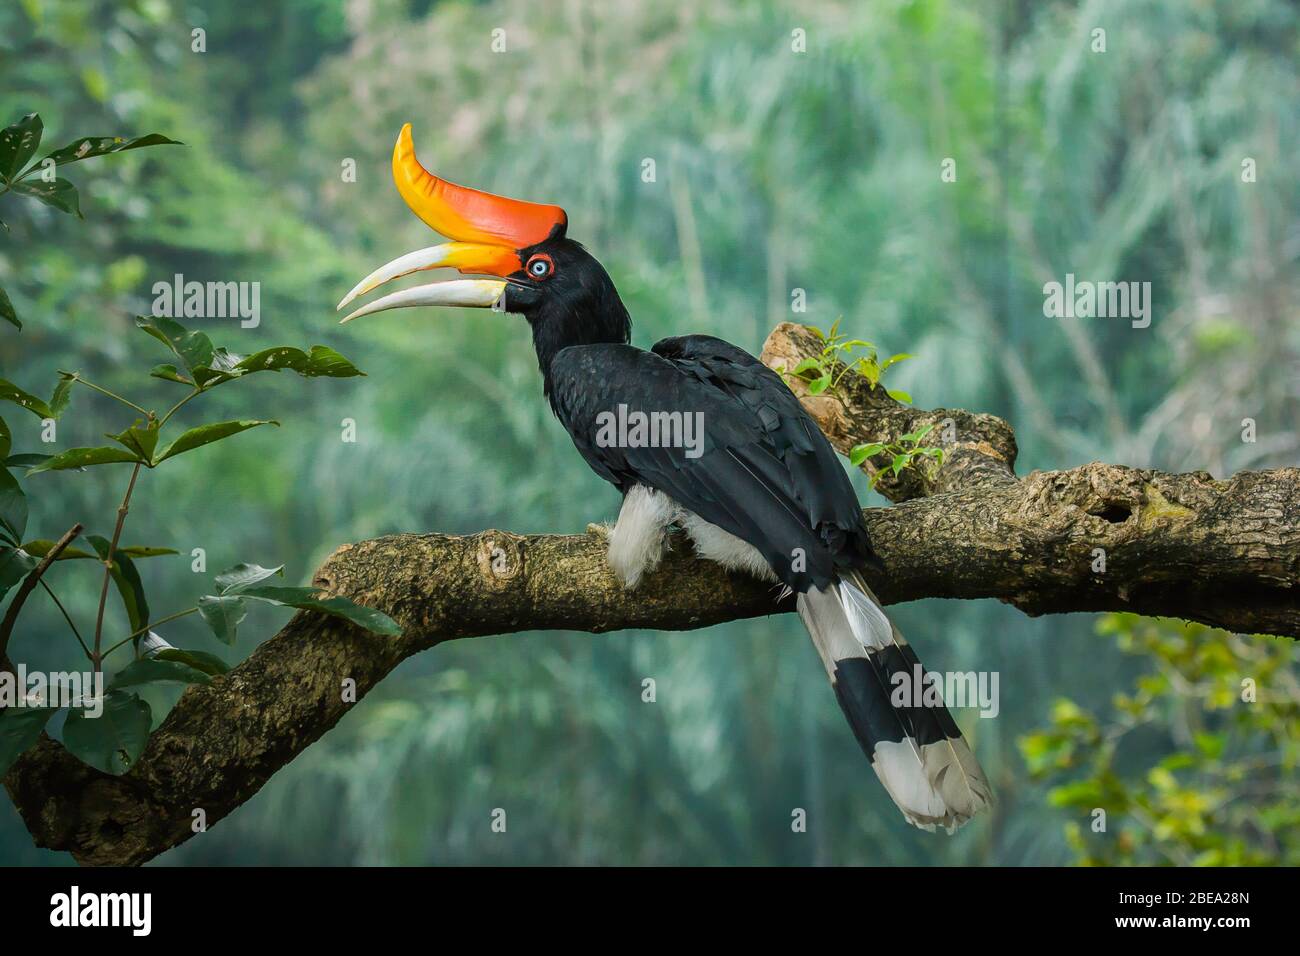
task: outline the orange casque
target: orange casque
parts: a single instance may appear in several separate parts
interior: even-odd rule
[[[416,159],[409,122],[403,126],[393,151],[392,168],[395,183],[402,198],[415,214],[431,228],[452,240],[480,244],[472,263],[465,261],[463,270],[506,276],[523,268],[516,250],[529,247],[547,238],[557,226],[562,230],[567,224],[567,215],[561,207],[503,197],[455,184],[437,177],[424,168]],[[484,257],[483,245],[498,247],[490,256]],[[460,268],[462,263],[449,260],[444,264]]]

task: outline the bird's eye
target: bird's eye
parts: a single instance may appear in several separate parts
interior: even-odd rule
[[[554,266],[553,261],[550,256],[543,253],[532,256],[529,260],[526,266],[526,270],[529,276],[534,279],[545,279],[549,277],[554,270]]]

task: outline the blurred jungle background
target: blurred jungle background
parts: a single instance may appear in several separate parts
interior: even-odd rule
[[[268,376],[211,398],[210,415],[282,420],[143,475],[125,538],[182,552],[139,563],[158,615],[204,594],[189,553],[203,547],[210,571],[241,561],[278,564],[299,584],[337,544],[397,531],[577,532],[616,513],[617,495],[589,472],[548,410],[521,320],[475,312],[398,312],[340,329],[333,305],[357,279],[387,259],[437,241],[397,198],[387,167],[397,129],[410,120],[424,164],[453,180],[567,207],[571,231],[607,265],[634,317],[634,342],[704,330],[756,350],[778,320],[831,325],[913,358],[887,373],[920,404],[995,412],[1018,427],[1021,472],[1101,461],[1216,474],[1298,463],[1300,395],[1297,7],[1288,0],[944,0],[714,4],[690,2],[310,0],[248,4],[173,0],[20,0],[0,6],[0,126],[39,110],[50,148],[84,135],[162,133],[186,143],[106,157],[77,168],[85,222],[19,196],[0,197],[0,278],[26,328],[0,327],[0,375],[44,396],[63,368],[156,403],[172,386],[145,375],[163,357],[131,318],[149,312],[156,280],[261,282],[261,325],[244,330],[235,319],[190,320],[233,351],[324,342],[369,373],[343,380]],[[228,820],[159,859],[172,864],[725,863],[837,864],[1300,863],[1299,688],[1289,642],[1116,616],[1029,618],[996,603],[930,601],[895,608],[901,626],[933,669],[998,671],[1000,714],[956,713],[1001,797],[995,812],[949,839],[913,831],[895,813],[844,725],[815,654],[792,615],[687,633],[530,634],[446,644],[409,661]],[[127,474],[119,466],[29,477],[33,534],[54,538],[75,519],[106,535]],[[1065,276],[1152,282],[1153,322],[1044,319],[1042,285]],[[32,667],[71,668],[80,659],[53,606],[36,596],[9,652]],[[269,607],[249,617],[234,650],[215,643],[194,617],[160,629],[170,642],[240,660],[288,616]],[[122,416],[108,399],[78,388],[54,446],[97,445]],[[67,864],[68,857],[36,849],[7,799],[0,801],[0,864]],[[99,577],[69,561],[56,578],[73,618],[94,618]],[[7,412],[16,451],[43,451],[38,418]],[[494,807],[508,809],[508,833],[491,832]],[[806,289],[807,313],[791,313],[793,288]],[[657,680],[657,702],[641,701],[642,678]],[[1240,700],[1244,677],[1258,681],[1258,701]],[[793,809],[807,810],[807,833],[792,831]],[[1243,418],[1257,422],[1257,441],[1242,441]],[[863,502],[884,504],[857,475]]]

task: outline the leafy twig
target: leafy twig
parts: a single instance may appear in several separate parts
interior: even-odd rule
[[[906,353],[896,354],[881,362],[873,344],[864,340],[846,338],[839,330],[839,318],[826,334],[814,326],[809,327],[825,344],[820,354],[803,359],[796,367],[785,374],[787,381],[794,376],[804,382],[810,394],[819,395],[826,392],[844,402],[840,387],[847,375],[854,372],[865,378],[873,388],[881,387],[880,380],[884,372],[897,363],[913,357]],[[887,394],[896,400],[910,403],[911,397],[904,391],[886,389]],[[853,357],[856,350],[862,350],[865,354]],[[843,366],[836,372],[837,362]]]
[[[144,626],[129,635],[106,650],[102,657],[106,658],[123,645],[159,626],[189,615],[198,612],[198,607],[194,606],[167,616]]]
[[[45,572],[58,556],[83,530],[83,524],[77,523],[65,533],[49,550],[37,565],[24,579],[10,604],[0,625],[0,658],[5,655],[9,639],[22,606]]]
[[[129,508],[129,504],[142,463],[135,462],[129,483],[117,512],[117,518],[113,534],[104,560],[105,570],[98,607],[92,659],[94,670],[98,672],[102,665],[103,656],[100,652],[101,646],[103,621],[107,599],[108,588],[111,578],[114,556]]]
[[[65,372],[60,369],[60,374],[65,375],[70,379],[130,407],[150,419],[154,418],[153,413],[121,396],[80,376],[77,372]]]
[[[854,446],[850,452],[850,463],[855,467],[859,467],[868,459],[883,453],[890,455],[890,464],[882,468],[877,467],[870,474],[870,484],[872,488],[889,472],[896,478],[904,468],[918,461],[925,461],[928,457],[926,477],[933,480],[945,459],[942,448],[922,445],[921,441],[933,428],[934,424],[927,424],[910,433],[902,435],[897,441],[866,443]]]

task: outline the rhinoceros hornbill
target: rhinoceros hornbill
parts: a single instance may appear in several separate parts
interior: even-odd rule
[[[514,200],[457,185],[432,175],[417,161],[408,123],[397,140],[391,165],[398,190],[407,205],[430,227],[455,241],[409,253],[373,271],[341,301],[339,308],[391,279],[442,266],[500,278],[444,281],[394,292],[350,313],[343,322],[388,309],[433,305],[488,308],[522,315],[530,325],[545,397],[589,466],[624,495],[617,523],[608,535],[608,563],[626,587],[632,588],[661,561],[671,527],[684,528],[700,556],[790,588],[850,725],[885,788],[911,824],[952,831],[992,801],[988,781],[947,710],[914,685],[922,672],[915,653],[884,613],[859,572],[877,563],[848,475],[827,440],[779,375],[735,345],[705,334],[665,338],[647,352],[630,344],[630,316],[604,267],[566,232],[568,215],[557,206]],[[910,680],[914,692],[894,695]]]

